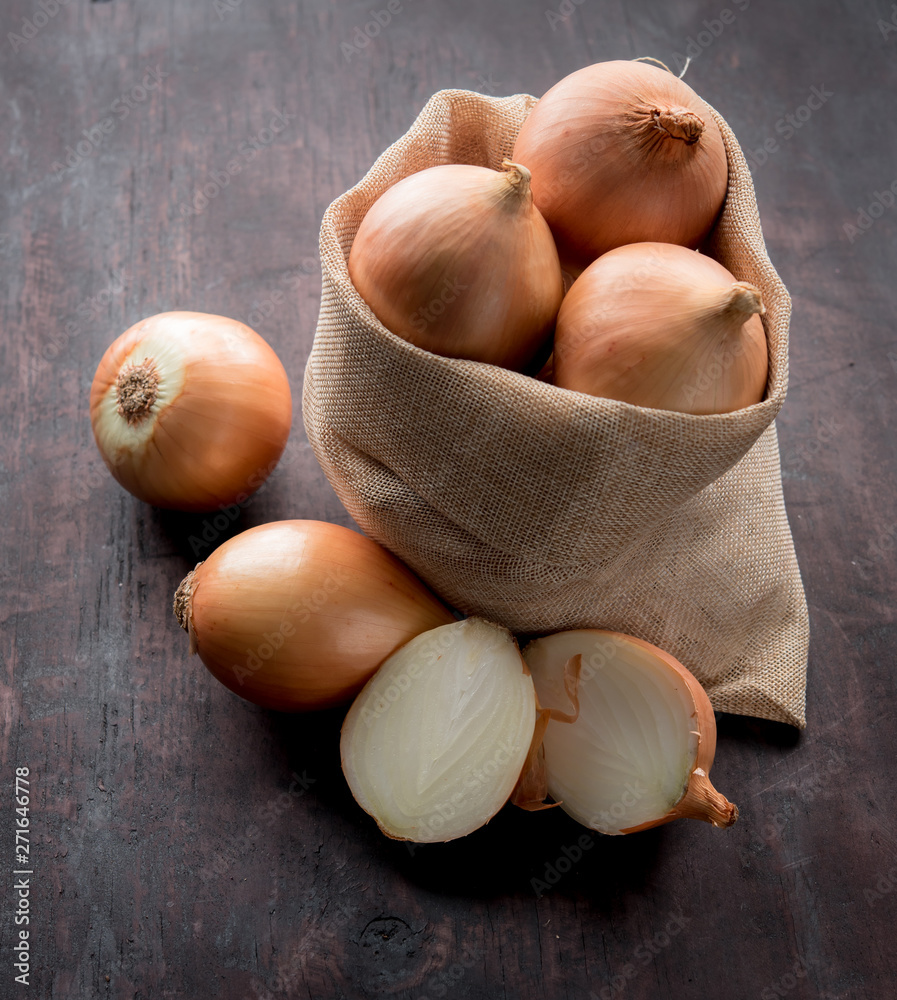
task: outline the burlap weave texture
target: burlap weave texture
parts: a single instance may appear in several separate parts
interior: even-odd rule
[[[715,112],[727,147],[730,179],[726,204],[708,250],[739,279],[757,284],[763,295],[771,367],[765,401],[732,414],[697,416],[654,410],[566,391],[497,367],[435,356],[409,344],[383,327],[353,288],[346,265],[352,241],[368,208],[387,187],[414,171],[442,163],[470,163],[497,168],[511,153],[517,131],[536,99],[526,95],[495,99],[463,90],[434,94],[408,132],[381,155],[363,180],[329,206],[322,223],[323,294],[319,322],[304,378],[303,407],[306,431],[319,462],[348,511],[369,535],[392,550],[453,606],[528,634],[595,626],[639,636],[672,653],[698,676],[716,709],[803,725],[809,618],[782,496],[775,419],[786,393],[790,298],[766,255],[749,170],[731,130]]]

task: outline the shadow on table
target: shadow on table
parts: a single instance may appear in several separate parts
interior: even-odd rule
[[[558,807],[532,814],[507,805],[489,824],[468,836],[445,844],[412,844],[391,840],[380,834],[374,822],[355,802],[342,775],[339,758],[339,731],[345,709],[294,716],[260,711],[260,720],[283,750],[286,765],[297,770],[305,768],[319,778],[315,786],[316,798],[365,850],[381,864],[429,892],[463,898],[492,898],[514,893],[537,897],[547,894],[587,900],[594,906],[646,890],[664,859],[679,856],[691,836],[693,821],[680,821],[628,836],[608,837],[581,826]],[[801,734],[791,726],[757,719],[720,714],[717,719],[718,745],[765,746],[787,752],[798,744]]]
[[[253,521],[244,508],[234,505],[224,510],[202,513],[190,513],[150,507],[148,516],[152,519],[153,529],[164,535],[177,549],[192,569],[196,563],[205,559],[224,542],[253,526]]]
[[[801,731],[788,724],[750,717],[718,713],[716,717],[717,731],[717,754],[722,745],[727,742],[745,743],[760,747],[776,748],[786,750],[796,747],[801,739]]]
[[[634,891],[650,880],[652,871],[665,849],[681,836],[672,828],[661,828],[626,837],[607,837],[581,826],[557,807],[532,814],[508,805],[483,828],[466,837],[443,844],[413,844],[391,840],[380,833],[372,819],[356,804],[342,774],[339,756],[339,731],[345,709],[295,715],[259,711],[258,720],[284,754],[283,768],[315,776],[314,795],[336,823],[346,828],[352,839],[364,845],[364,851],[411,882],[431,892],[458,897],[487,898],[517,892],[538,896],[548,892],[587,897],[595,901]]]

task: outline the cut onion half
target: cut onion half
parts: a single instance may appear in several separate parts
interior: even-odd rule
[[[695,677],[673,657],[645,641],[619,633],[600,630],[572,630],[537,639],[525,647],[523,655],[531,670],[540,704],[549,708],[570,706],[567,665],[579,658],[578,715],[573,723],[551,719],[546,726],[543,746],[548,792],[568,814],[587,827],[611,835],[636,832],[683,817],[701,819],[723,828],[734,824],[739,810],[712,787],[708,775],[715,752],[716,736],[715,717],[707,695]]]
[[[475,617],[421,633],[388,658],[354,701],[343,724],[341,739],[342,767],[354,797],[388,837],[422,843],[444,842],[470,834],[490,820],[511,797],[528,757],[537,720],[534,684],[512,635],[505,629]]]

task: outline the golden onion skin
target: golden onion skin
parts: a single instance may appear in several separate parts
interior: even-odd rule
[[[243,501],[260,487],[279,461],[292,427],[292,402],[287,374],[274,351],[257,333],[234,319],[196,312],[169,312],[152,316],[134,325],[109,346],[98,366],[90,393],[90,417],[97,445],[110,472],[121,485],[139,499],[159,507],[190,511],[207,511]],[[123,393],[135,389],[135,379],[142,374],[142,406],[127,413],[122,408]]]
[[[428,168],[404,178],[380,196],[365,215],[351,248],[348,265],[353,284],[379,321],[394,334],[434,354],[488,363],[519,371],[529,365],[550,336],[563,295],[563,279],[551,230],[533,205],[528,169],[506,161],[503,171],[465,164],[447,164]]]
[[[738,282],[726,268],[706,255],[673,244],[641,243],[613,249],[591,264],[574,283],[561,306],[555,334],[552,379],[559,387],[650,408],[700,415],[731,412],[761,402],[765,393],[768,374],[768,348],[761,315],[765,310],[759,290],[748,282]]]
[[[586,66],[561,80],[538,101],[518,133],[512,157],[531,170],[534,201],[556,238],[562,266],[576,277],[590,262],[614,247],[645,241],[670,242],[697,249],[706,239],[725,201],[728,183],[728,162],[723,138],[707,104],[683,81],[664,69],[638,61],[614,60]]]
[[[261,707],[292,712],[332,707],[349,702],[389,655],[419,633],[455,621],[454,615],[397,558],[369,538],[342,526],[311,520],[287,520],[253,527],[222,544],[184,580],[175,599],[175,613],[191,637],[191,647],[213,675],[230,690]]]

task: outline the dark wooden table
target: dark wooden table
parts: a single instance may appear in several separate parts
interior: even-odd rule
[[[888,0],[700,3],[401,1],[368,45],[357,34],[386,3],[262,0],[5,0],[2,12],[2,309],[0,427],[2,679],[0,997],[149,998],[601,998],[883,998],[894,996],[897,877],[895,786],[895,461],[897,178],[897,12]],[[751,160],[769,253],[793,296],[791,392],[779,422],[786,498],[810,607],[812,636],[806,731],[739,717],[721,717],[715,783],[741,806],[741,821],[726,833],[693,822],[577,847],[583,829],[555,810],[531,818],[508,808],[485,829],[455,844],[412,848],[384,839],[351,799],[338,766],[339,711],[293,718],[254,708],[220,687],[194,658],[170,610],[172,590],[195,561],[244,527],[295,516],[351,524],[310,453],[298,415],[286,456],[267,486],[226,530],[140,504],[108,477],[93,443],[86,407],[92,375],[107,344],[140,317],[178,307],[247,319],[278,351],[292,379],[296,409],[320,300],[316,231],[326,205],[355,182],[438,88],[540,94],[565,73],[596,60],[652,54],[678,68],[692,55],[686,78],[730,123]],[[30,986],[16,984],[12,945],[18,939],[13,789],[16,768],[28,767],[31,781]],[[212,183],[236,154],[246,165],[224,185]],[[570,867],[539,897],[533,882],[565,868]]]

